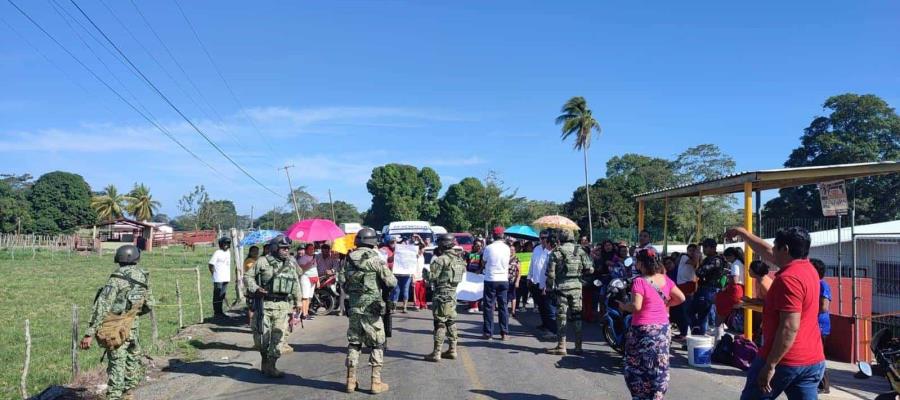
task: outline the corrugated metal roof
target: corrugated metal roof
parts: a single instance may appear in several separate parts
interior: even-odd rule
[[[765,170],[737,173],[710,180],[675,186],[634,195],[635,201],[642,201],[667,198],[692,197],[703,195],[719,195],[743,192],[745,183],[751,183],[753,190],[765,190],[806,185],[829,181],[896,173],[900,173],[900,162],[896,161],[832,165]]]

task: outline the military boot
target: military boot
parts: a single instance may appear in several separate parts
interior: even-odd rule
[[[284,373],[276,368],[277,358],[268,357],[264,361],[262,369],[262,372],[266,375],[273,378],[280,378],[284,377]]]
[[[435,343],[433,351],[433,352],[425,356],[424,359],[427,361],[435,362],[439,362],[442,357],[442,355],[440,351],[440,343],[436,342]]]
[[[556,347],[551,349],[548,349],[548,353],[555,355],[567,355],[566,346],[566,338],[563,336],[561,336],[558,341],[558,343]]]
[[[373,394],[378,394],[386,392],[389,390],[389,385],[382,382],[381,377],[381,371],[382,367],[373,367],[372,372],[372,377],[371,390]]]
[[[352,393],[356,390],[357,386],[357,369],[354,367],[348,367],[347,372],[346,389],[345,389],[347,393]]]
[[[449,346],[448,350],[442,353],[441,354],[441,358],[454,360],[457,358],[457,354],[456,347],[457,343],[454,339],[449,341]]]

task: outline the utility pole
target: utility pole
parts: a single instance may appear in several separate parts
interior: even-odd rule
[[[250,225],[249,227],[252,231],[253,227],[253,223],[254,221],[253,219],[254,213],[254,209],[253,205],[251,205],[251,209],[249,225]]]
[[[286,165],[280,169],[284,169],[286,174],[289,185],[291,197],[297,219],[297,222],[301,220],[298,206],[296,198],[292,184],[289,172],[289,168],[295,167],[295,165]]]
[[[337,223],[335,215],[334,205],[330,188],[329,187],[328,191],[330,207],[331,208],[332,220],[333,222]]]
[[[277,214],[276,209],[277,211],[277,204],[273,206],[272,215],[272,230],[276,230],[276,226]]]

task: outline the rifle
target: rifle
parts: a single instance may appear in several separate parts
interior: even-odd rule
[[[393,303],[390,299],[390,296],[393,288],[386,287],[383,283],[379,283],[380,288],[382,293],[382,299],[385,304],[385,310],[382,316],[385,332],[385,337],[389,338],[392,337],[392,325]]]
[[[255,328],[256,332],[260,335],[264,335],[264,320],[265,316],[264,311],[264,295],[259,293],[254,293],[253,295],[252,304],[255,316],[256,316],[255,324]]]

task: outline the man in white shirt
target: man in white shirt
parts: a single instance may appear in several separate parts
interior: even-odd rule
[[[652,238],[648,230],[641,230],[639,233],[638,243],[632,255],[636,255],[640,251],[644,249],[653,249],[659,255],[659,251],[652,245]]]
[[[209,270],[212,275],[213,283],[213,302],[214,318],[223,318],[227,317],[223,310],[223,303],[225,299],[227,290],[227,286],[231,278],[230,269],[231,271],[231,255],[229,250],[231,246],[231,239],[227,237],[223,237],[218,240],[219,249],[214,252],[208,263]]]
[[[483,338],[490,340],[493,336],[494,330],[494,323],[493,318],[495,306],[499,313],[499,320],[501,340],[505,340],[509,332],[508,325],[508,319],[507,298],[509,290],[508,272],[511,253],[510,247],[503,241],[503,227],[494,228],[493,242],[485,248],[483,254],[484,276],[484,293],[483,302],[484,306],[483,321]]]
[[[528,274],[528,278],[534,303],[537,307],[541,318],[541,325],[537,327],[539,330],[556,333],[555,310],[551,300],[546,291],[546,276],[545,272],[548,264],[550,251],[548,241],[548,230],[543,230],[540,234],[540,244],[533,251]]]

